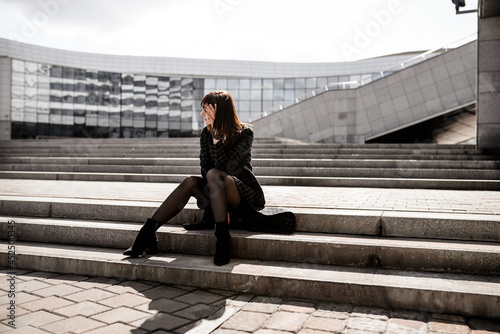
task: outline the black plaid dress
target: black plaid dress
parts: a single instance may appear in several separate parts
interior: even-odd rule
[[[240,133],[236,137],[235,141],[226,147],[221,141],[214,145],[211,132],[205,127],[202,131],[200,139],[200,161],[202,178],[206,179],[206,175],[209,170],[213,168],[219,169],[229,174],[234,180],[244,200],[253,208],[258,211],[264,208],[265,204],[265,199],[263,191],[255,176],[252,171],[251,160],[251,151],[254,135],[250,127],[244,126]]]

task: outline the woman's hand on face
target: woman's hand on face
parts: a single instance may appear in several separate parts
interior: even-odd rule
[[[215,106],[215,107],[210,104],[207,107],[206,111],[207,113],[207,124],[213,125],[216,113],[217,107],[216,103]]]

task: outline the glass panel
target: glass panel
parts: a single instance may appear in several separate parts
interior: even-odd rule
[[[216,85],[216,89],[227,89],[227,79],[217,79]]]
[[[208,78],[204,80],[205,82],[205,89],[209,91],[211,91],[215,89],[216,87],[216,79],[210,78]]]
[[[262,80],[260,79],[251,79],[251,87],[252,91],[254,89],[258,89],[258,90],[262,89]]]
[[[322,88],[327,85],[327,81],[326,77],[319,77],[321,78],[317,78],[317,86],[318,88]]]
[[[249,89],[250,87],[250,80],[248,79],[240,79],[240,83],[239,85],[240,87],[238,88],[243,89]]]
[[[285,87],[283,88],[288,89],[294,89],[295,87],[295,80],[293,79],[285,79]]]
[[[260,95],[262,95],[262,91],[260,90],[251,90],[251,100],[261,100],[262,96]]]
[[[266,100],[272,100],[273,98],[273,91],[271,90],[263,90],[263,99]]]
[[[274,79],[273,82],[273,86],[275,90],[277,89],[279,90],[284,88],[284,79]]]
[[[305,80],[304,78],[296,78],[295,81],[295,89],[305,89],[306,85]]]
[[[250,91],[248,90],[240,90],[239,93],[239,99],[242,100],[249,100],[250,98]]]
[[[263,89],[272,89],[273,87],[273,80],[271,79],[263,79]]]
[[[236,79],[228,79],[227,86],[229,91],[236,90],[239,88],[239,81]]]
[[[309,89],[313,89],[317,88],[317,82],[316,78],[307,78],[306,81],[306,88]]]

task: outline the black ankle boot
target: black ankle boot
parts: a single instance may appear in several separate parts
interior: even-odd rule
[[[215,223],[215,235],[217,239],[216,242],[216,248],[214,258],[214,264],[219,266],[224,265],[230,262],[230,241],[231,237],[229,231],[228,222]]]
[[[133,257],[138,257],[142,256],[145,251],[147,255],[148,254],[157,254],[157,245],[158,243],[155,232],[160,223],[152,219],[147,219],[146,223],[141,229],[136,237],[134,242],[132,246],[122,254]]]

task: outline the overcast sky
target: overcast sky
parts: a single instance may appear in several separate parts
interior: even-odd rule
[[[113,54],[191,58],[251,60],[289,62],[328,62],[347,61],[407,51],[426,50],[447,45],[461,38],[477,32],[477,14],[456,15],[454,6],[450,0],[222,0],[0,0],[0,37],[37,45],[77,51]],[[467,0],[467,9],[477,9],[477,0]]]

